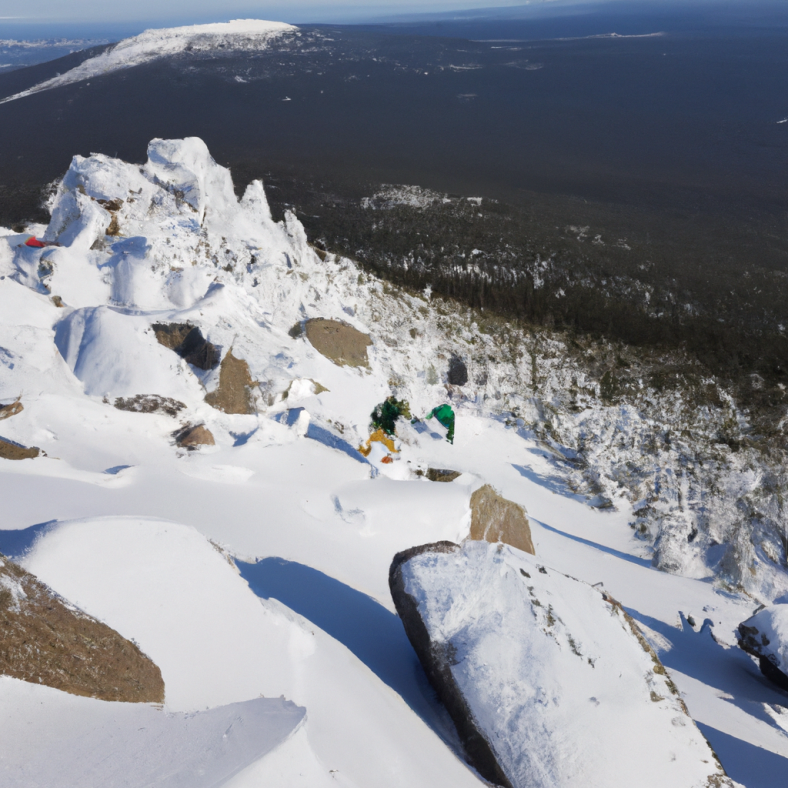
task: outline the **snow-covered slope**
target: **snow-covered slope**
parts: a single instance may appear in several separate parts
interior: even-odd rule
[[[412,639],[420,645],[420,654],[443,679],[443,693],[461,729],[464,721],[472,730],[467,739],[475,744],[481,735],[512,788],[562,788],[580,784],[596,788],[625,785],[660,788],[669,785],[695,787],[729,784],[660,664],[644,648],[618,605],[598,590],[540,564],[537,558],[510,547],[468,540],[462,548],[435,544],[398,556],[392,568],[392,591]],[[429,640],[420,644],[420,627],[425,628]],[[492,767],[487,779],[496,780]]]
[[[295,27],[284,23],[250,19],[220,23],[148,30],[137,36],[124,40],[66,72],[22,92],[4,99],[0,104],[17,99],[45,90],[75,83],[123,69],[147,63],[154,60],[187,52],[197,54],[203,52],[259,51],[266,48],[272,40],[296,31]]]
[[[788,760],[788,741],[779,692],[764,685],[756,665],[735,646],[737,625],[753,613],[753,601],[707,581],[653,571],[649,546],[632,535],[633,508],[620,496],[615,509],[599,510],[557,478],[560,449],[511,418],[512,407],[534,407],[529,358],[509,352],[500,332],[483,331],[473,317],[423,296],[404,293],[363,272],[349,259],[315,253],[295,215],[273,221],[260,182],[251,183],[238,201],[229,172],[215,164],[201,140],[154,140],[141,168],[100,155],[76,157],[54,196],[51,224],[28,229],[62,246],[22,247],[26,235],[0,231],[0,404],[19,400],[24,409],[0,421],[0,437],[46,452],[36,460],[0,460],[0,552],[17,557],[58,592],[138,643],[162,668],[169,714],[281,696],[307,710],[304,722],[285,742],[235,775],[233,785],[463,786],[481,784],[462,760],[456,734],[430,689],[393,609],[386,578],[393,554],[426,541],[460,541],[469,533],[471,492],[486,482],[529,512],[537,560],[591,584],[602,582],[646,630],[727,769],[750,788],[766,787]],[[196,325],[226,360],[229,350],[249,367],[255,413],[226,414],[204,401],[219,385],[219,369],[201,370],[157,342],[153,326],[164,323]],[[407,399],[417,416],[450,399],[458,415],[454,445],[435,421],[398,425],[396,460],[384,464],[385,452],[366,460],[355,448],[368,437],[371,409],[391,394]],[[368,368],[339,366],[316,351],[299,329],[310,318],[342,320],[371,337]],[[184,405],[174,416],[117,409],[117,397],[166,396]],[[205,424],[216,443],[191,452],[176,447],[172,434],[187,424]],[[21,719],[46,698],[17,692],[0,682],[0,702]],[[449,358],[456,353],[465,357],[471,379],[462,389],[445,385]],[[719,643],[681,623],[679,612],[712,622]],[[88,762],[107,740],[88,732],[74,757]],[[431,483],[423,475],[429,467],[462,471],[452,483]],[[773,598],[784,592],[777,569],[766,587]],[[557,355],[539,370],[546,377],[561,366]],[[752,758],[766,759],[761,773],[748,770]],[[588,409],[588,430],[600,414]],[[42,727],[41,741],[59,733]],[[238,560],[241,578],[225,558]]]

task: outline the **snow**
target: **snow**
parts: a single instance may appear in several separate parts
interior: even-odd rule
[[[477,722],[515,788],[576,785],[703,786],[718,771],[708,745],[685,712],[665,676],[654,670],[655,664],[631,632],[622,612],[604,600],[601,592],[543,565],[535,558],[516,549],[467,541],[459,553],[421,553],[402,566],[405,593],[413,597],[434,647],[452,654],[451,673]]]
[[[252,51],[266,49],[273,40],[298,30],[290,24],[251,19],[219,23],[147,30],[137,36],[124,40],[66,72],[5,99],[1,103],[18,99],[42,91],[90,79],[119,70],[144,64],[162,58],[187,53],[226,51]]]
[[[399,698],[340,644],[275,601],[258,599],[231,563],[193,528],[149,519],[129,518],[95,518],[58,524],[40,535],[24,558],[24,566],[65,597],[136,642],[161,669],[165,685],[165,707],[168,713],[230,708],[251,698],[285,697],[306,708],[309,745],[315,759],[327,769],[336,768],[349,785],[390,784],[433,785],[443,777],[458,785],[472,785],[476,780],[443,743]],[[101,750],[107,741],[86,733],[92,749]]]
[[[479,778],[463,763],[452,726],[434,698],[394,612],[386,578],[393,554],[420,543],[461,540],[469,533],[469,495],[484,482],[528,509],[539,563],[591,584],[601,582],[646,631],[730,775],[749,788],[775,785],[788,764],[784,695],[764,680],[755,663],[736,646],[736,626],[751,615],[758,603],[715,582],[684,539],[688,578],[653,570],[651,549],[628,525],[638,517],[624,496],[605,488],[616,509],[601,511],[588,506],[589,495],[567,486],[566,449],[526,429],[510,412],[541,407],[531,399],[530,357],[506,359],[500,333],[490,335],[439,302],[390,289],[343,257],[317,257],[295,215],[273,222],[262,183],[254,181],[237,201],[228,172],[213,161],[204,142],[193,139],[151,142],[147,164],[136,167],[105,156],[75,157],[54,198],[50,225],[27,229],[64,245],[41,250],[20,247],[26,236],[0,229],[0,404],[20,398],[25,410],[0,422],[0,436],[47,452],[36,460],[0,460],[0,552],[20,560],[65,598],[137,642],[163,670],[165,710],[123,707],[113,745],[101,731],[107,705],[1,680],[0,708],[14,719],[31,719],[38,753],[59,745],[73,707],[84,721],[57,757],[65,775],[96,767],[99,755],[120,762],[139,715],[156,713],[177,731],[182,716],[225,709],[205,729],[218,732],[231,707],[282,696],[306,712],[269,752],[234,749],[232,785],[479,786]],[[156,342],[151,325],[162,322],[191,323],[220,350],[248,362],[258,404],[255,415],[226,414],[208,406],[203,396],[218,385],[217,373],[196,369]],[[444,371],[453,352],[466,358],[471,382],[451,400],[458,417],[452,446],[434,421],[399,426],[395,461],[365,460],[355,449],[368,438],[370,411],[391,394],[407,399],[417,417],[448,400]],[[337,366],[289,330],[297,323],[316,317],[344,320],[372,337],[369,370]],[[635,434],[648,420],[634,410],[589,408],[581,413],[583,434]],[[113,398],[136,394],[170,396],[187,406],[177,417],[116,410]],[[176,448],[171,434],[186,423],[207,425],[217,443],[190,453]],[[5,727],[0,733],[0,760],[46,775],[46,755],[18,755]],[[788,590],[783,572],[758,568],[758,593],[771,600]],[[453,483],[432,483],[417,474],[432,466],[463,472]],[[713,623],[717,641],[681,622],[680,612]],[[540,380],[560,382],[558,355],[539,369]],[[760,482],[740,472],[736,483],[749,490]],[[590,462],[613,460],[601,446]],[[105,235],[114,219],[120,235]]]
[[[107,702],[74,696],[7,677],[0,677],[0,739],[4,746],[0,762],[0,782],[7,788],[34,788],[58,785],[79,787],[156,785],[171,788],[209,788],[221,785],[286,740],[302,724],[306,710],[280,699],[253,699],[192,714],[168,713],[146,704]]]

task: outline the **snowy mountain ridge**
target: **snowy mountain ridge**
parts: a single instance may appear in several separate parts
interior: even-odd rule
[[[289,24],[252,19],[219,23],[147,30],[137,36],[125,39],[96,56],[85,61],[78,66],[62,74],[40,83],[29,89],[4,99],[0,103],[11,101],[45,90],[79,82],[123,69],[129,68],[186,52],[199,53],[214,51],[224,52],[235,51],[257,51],[265,49],[272,41],[285,35],[297,32],[297,28]]]
[[[642,448],[662,419],[682,417],[716,429],[712,411],[691,412],[655,394],[650,410],[603,403],[558,337],[514,329],[422,294],[408,293],[362,271],[353,261],[313,248],[294,214],[274,222],[260,181],[249,184],[239,201],[229,171],[214,162],[202,140],[151,141],[148,162],[140,167],[101,155],[76,158],[54,194],[50,224],[28,229],[56,246],[26,247],[27,234],[0,233],[0,403],[19,403],[0,417],[0,438],[43,450],[33,460],[0,459],[0,491],[6,501],[0,549],[78,606],[137,643],[163,670],[166,714],[200,712],[282,695],[307,712],[302,724],[286,708],[269,741],[286,740],[267,756],[240,741],[236,787],[264,778],[278,785],[478,786],[480,780],[463,762],[455,734],[427,685],[396,616],[386,581],[392,556],[415,545],[468,536],[470,493],[486,482],[528,510],[538,562],[592,585],[602,583],[643,628],[733,779],[742,780],[735,749],[726,759],[726,736],[788,759],[788,742],[778,692],[762,686],[757,667],[736,646],[736,627],[753,613],[753,600],[713,582],[715,567],[707,561],[706,532],[674,539],[684,577],[651,569],[652,547],[629,527],[637,513],[616,475],[636,460],[647,469],[636,482],[647,490],[653,477],[664,480],[649,504],[689,529],[692,515],[679,506],[692,482],[673,476],[675,442],[649,454]],[[54,698],[42,688],[25,690],[3,677],[0,732],[21,716],[54,742],[79,704],[85,736],[57,757],[88,758],[99,707]],[[416,417],[449,400],[458,415],[453,446],[435,420],[397,423],[396,451],[362,455],[355,449],[369,437],[370,412],[390,394],[407,399]],[[316,350],[302,330],[313,317],[342,322],[371,337],[367,366],[342,366]],[[222,359],[220,366],[202,370],[160,342],[155,325],[196,326]],[[246,364],[254,408],[229,413],[212,406],[228,357]],[[776,563],[760,559],[749,586],[769,602],[785,593],[785,575]],[[192,450],[177,446],[175,434],[197,424],[209,430],[215,443]],[[211,737],[237,712],[262,725],[265,708],[218,712],[204,724]],[[720,488],[757,488],[758,477],[727,471]],[[467,365],[468,382],[453,386],[446,372],[454,355]],[[128,410],[126,402],[139,398],[168,398],[160,409]],[[450,484],[427,481],[428,468],[460,471]],[[136,718],[120,716],[118,742],[137,728]],[[53,722],[35,712],[43,701],[58,710]],[[8,785],[31,785],[31,773],[19,771]],[[33,768],[24,753],[7,768]],[[687,616],[710,622],[698,632]],[[563,406],[570,391],[576,410]]]

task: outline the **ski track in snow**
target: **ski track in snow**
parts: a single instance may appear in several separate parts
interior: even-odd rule
[[[399,459],[388,465],[354,450],[367,435],[369,413],[395,388],[419,416],[446,399],[446,389],[433,376],[453,346],[442,315],[425,299],[393,294],[346,259],[317,257],[295,216],[273,222],[261,183],[251,184],[239,203],[228,172],[214,163],[200,140],[152,142],[146,167],[130,166],[104,156],[76,157],[56,196],[51,224],[35,231],[64,246],[37,250],[18,246],[25,236],[0,231],[0,403],[22,397],[23,412],[0,422],[0,437],[43,448],[48,456],[25,461],[0,460],[0,552],[16,558],[64,597],[135,641],[161,667],[166,689],[164,710],[114,706],[0,679],[0,774],[7,785],[47,784],[56,763],[76,772],[115,752],[132,752],[141,721],[177,744],[188,719],[202,725],[208,742],[233,714],[269,731],[252,745],[244,738],[214,750],[216,769],[233,762],[215,785],[480,786],[480,779],[460,760],[454,729],[434,697],[396,616],[386,583],[390,561],[397,551],[437,540],[461,541],[469,531],[469,494],[485,481],[530,513],[538,562],[591,584],[602,584],[643,627],[730,776],[748,788],[779,785],[788,765],[787,696],[769,684],[735,643],[734,629],[754,611],[752,599],[724,592],[708,581],[654,571],[647,548],[631,533],[632,507],[620,500],[612,511],[596,510],[562,484],[551,451],[474,400],[459,401],[456,441],[450,446],[435,423],[398,428]],[[208,407],[203,396],[218,385],[217,373],[195,369],[154,340],[152,322],[192,322],[220,349],[245,360],[260,387],[255,415],[232,415]],[[369,370],[337,366],[288,332],[295,322],[314,317],[340,318],[373,336]],[[113,398],[153,393],[175,398],[187,406],[180,418],[116,410]],[[175,448],[170,434],[185,420],[208,425],[217,444],[191,453]],[[463,471],[453,483],[430,483],[413,472],[430,467]],[[16,748],[17,720],[25,720],[26,739],[43,749]],[[184,769],[202,757],[185,743]],[[158,751],[149,768],[164,768],[168,755]],[[277,700],[271,719],[259,697]],[[114,214],[121,236],[106,236]]]

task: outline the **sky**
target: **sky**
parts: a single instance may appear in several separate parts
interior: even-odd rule
[[[183,24],[225,20],[233,18],[258,18],[279,20],[297,23],[326,21],[335,22],[402,14],[448,11],[466,8],[499,7],[526,4],[528,0],[391,0],[269,0],[169,0],[136,0],[132,3],[117,3],[104,0],[0,0],[0,25],[68,22],[121,22],[170,23]],[[533,4],[561,3],[569,0],[529,0]],[[589,0],[571,0],[571,2],[589,2]]]
[[[395,21],[398,17],[451,12],[471,9],[519,7],[529,15],[540,15],[564,7],[616,4],[625,7],[653,5],[689,5],[746,6],[754,0],[420,0],[293,0],[139,0],[118,3],[111,0],[0,0],[0,39],[65,37],[98,38],[105,36],[112,40],[136,34],[149,27],[167,27],[225,21],[241,18],[269,19],[297,24],[316,23],[348,23],[372,21]],[[759,4],[768,3],[784,4],[787,0],[758,0]]]

